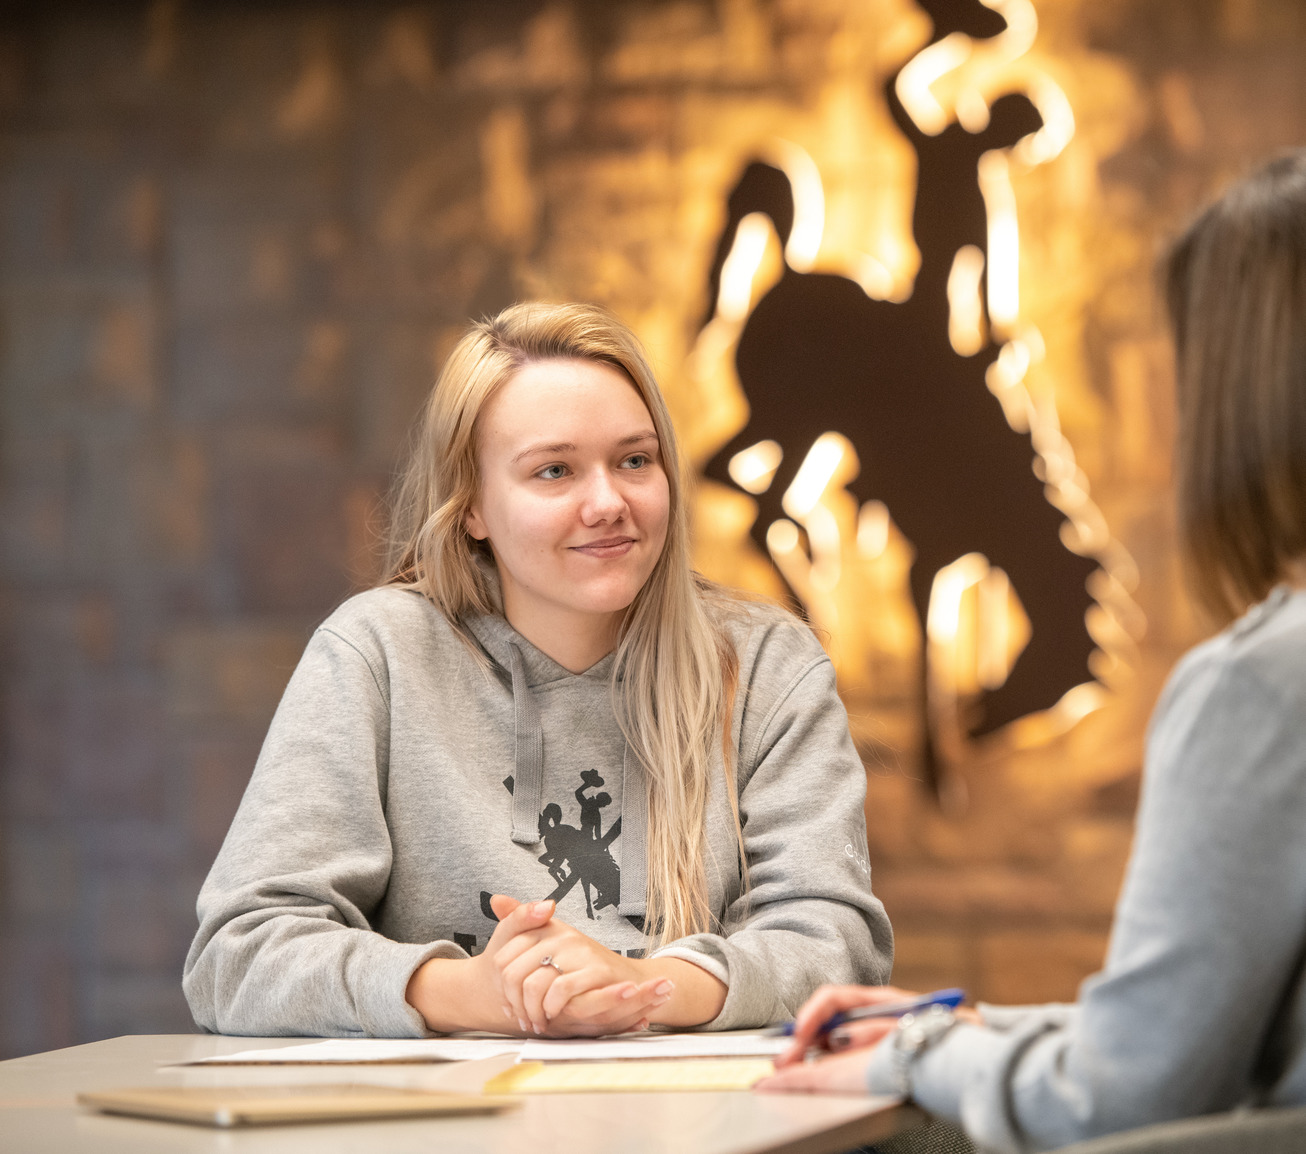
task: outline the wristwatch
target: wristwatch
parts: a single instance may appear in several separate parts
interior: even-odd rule
[[[912,1087],[911,1068],[917,1057],[941,1038],[955,1025],[956,1020],[952,1008],[936,1004],[921,1012],[904,1014],[899,1020],[898,1027],[892,1043],[893,1069],[895,1088],[905,1099],[911,1097]]]

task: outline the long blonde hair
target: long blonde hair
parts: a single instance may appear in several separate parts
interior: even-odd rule
[[[625,737],[646,771],[648,815],[646,925],[663,942],[711,928],[707,893],[705,826],[714,744],[720,740],[727,796],[733,812],[741,869],[745,866],[729,733],[739,661],[723,625],[721,608],[729,597],[691,571],[685,484],[670,414],[637,337],[610,313],[591,305],[531,303],[512,306],[494,318],[474,324],[453,349],[426,404],[392,506],[387,581],[415,586],[457,627],[465,614],[496,612],[484,562],[492,559],[487,544],[471,538],[465,518],[478,496],[477,418],[498,390],[528,362],[577,358],[604,363],[621,371],[637,389],[653,421],[669,486],[669,518],[665,546],[651,573],[625,614],[613,669],[613,705]]]

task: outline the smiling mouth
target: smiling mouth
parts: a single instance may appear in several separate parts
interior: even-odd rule
[[[627,536],[619,536],[588,542],[570,548],[574,551],[597,557],[608,557],[624,555],[635,543],[635,539]]]

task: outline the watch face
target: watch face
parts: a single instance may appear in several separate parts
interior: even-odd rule
[[[897,1048],[906,1054],[913,1056],[926,1048],[950,1029],[955,1022],[955,1017],[952,1011],[945,1007],[935,1005],[920,1014],[906,1015],[899,1021],[899,1032],[896,1042]]]

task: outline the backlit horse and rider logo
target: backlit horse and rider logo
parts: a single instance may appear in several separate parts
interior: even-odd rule
[[[810,447],[832,429],[852,443],[861,469],[845,486],[859,504],[881,501],[913,549],[909,594],[922,626],[927,622],[936,575],[965,555],[980,555],[1010,578],[1030,623],[1029,639],[1002,682],[972,701],[962,731],[975,738],[1057,703],[1071,688],[1094,680],[1088,663],[1095,646],[1085,618],[1095,601],[1085,584],[1101,563],[1101,549],[1067,546],[1066,510],[1050,502],[1047,464],[1030,429],[1020,430],[994,394],[992,370],[1001,350],[988,333],[963,355],[950,335],[950,283],[962,253],[974,253],[977,292],[990,224],[978,176],[985,157],[1008,157],[1018,142],[1033,140],[1045,124],[1037,106],[1024,92],[1003,94],[989,103],[982,123],[934,125],[924,132],[904,105],[896,75],[883,90],[894,121],[916,150],[919,164],[912,224],[921,262],[907,300],[875,299],[851,277],[787,266],[743,321],[734,347],[735,369],[750,408],[747,423],[706,461],[705,477],[732,486],[731,462],[751,446],[771,446],[779,461],[768,484],[748,489],[759,507],[751,539],[767,555],[769,530],[786,515],[785,499]],[[748,165],[729,197],[727,220],[711,271],[711,297],[719,319],[723,275],[744,221],[762,213],[785,246],[796,226],[793,174],[761,161]],[[934,39],[915,59],[959,43],[978,45],[1010,30],[994,8],[1014,8],[997,0],[931,0],[922,4],[934,20]],[[940,769],[931,721],[928,659],[922,656],[919,694],[925,778],[937,787]]]

